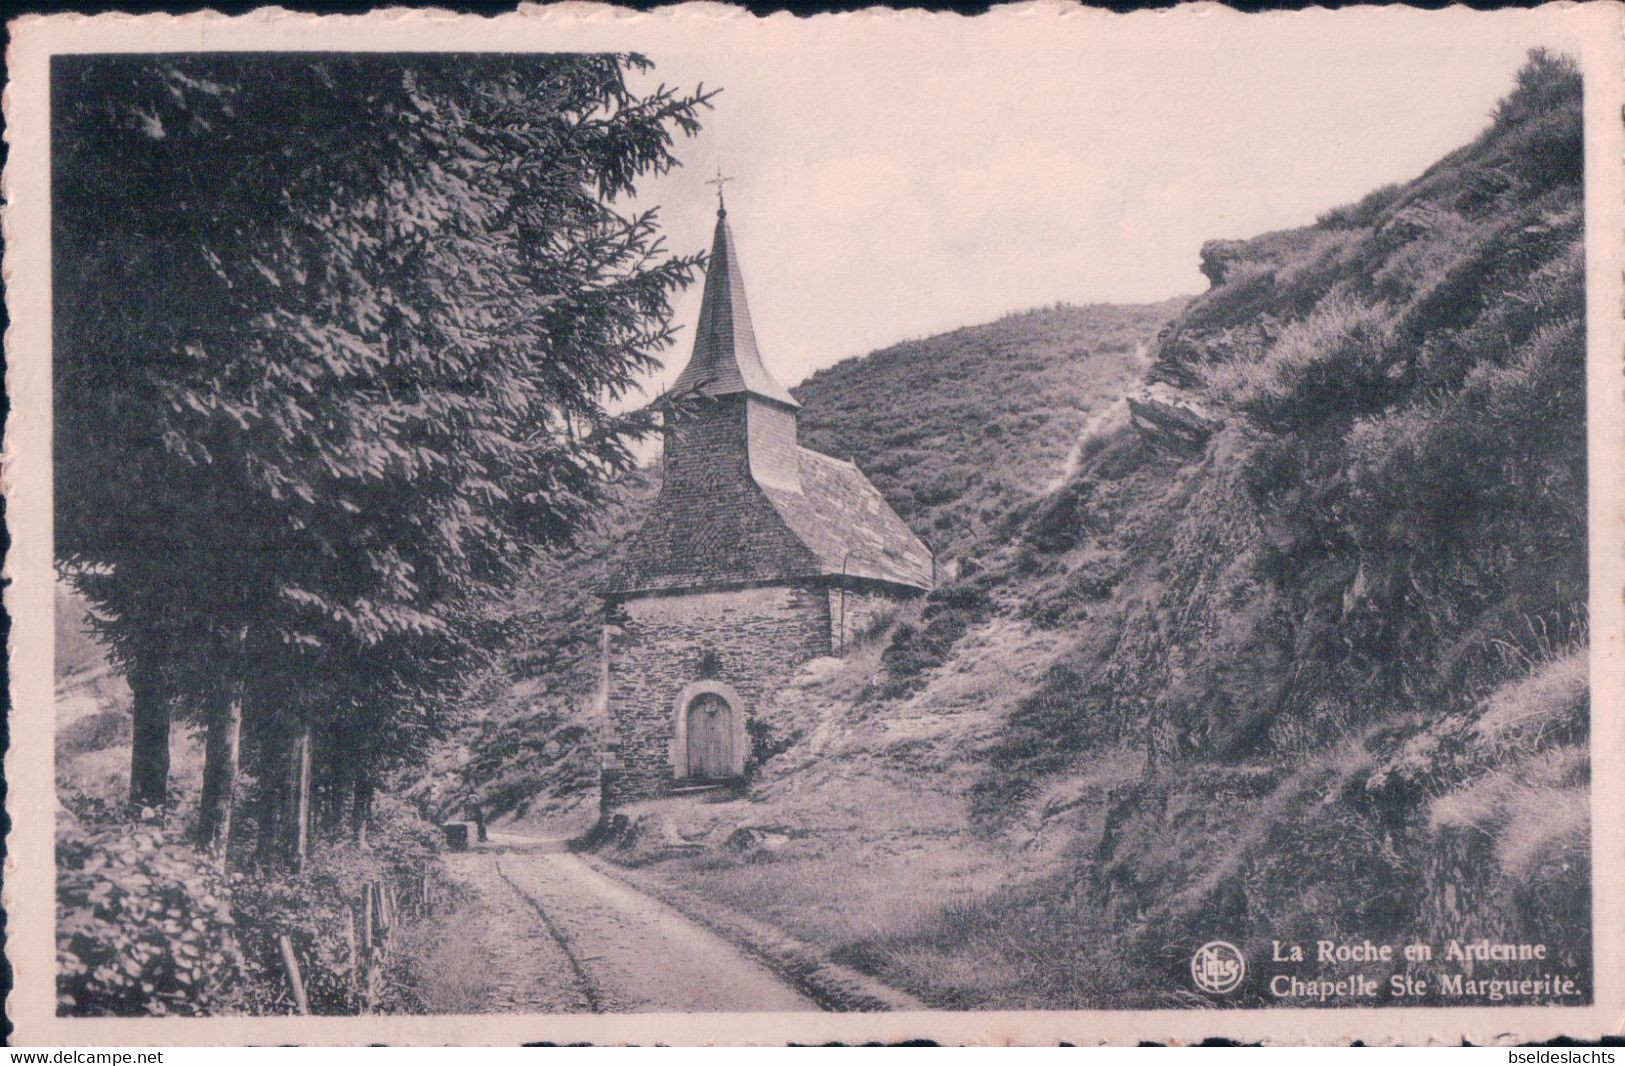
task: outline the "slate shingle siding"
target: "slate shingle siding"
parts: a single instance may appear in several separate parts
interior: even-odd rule
[[[611,709],[612,768],[605,771],[603,800],[606,809],[631,800],[668,793],[676,781],[671,758],[677,699],[686,686],[706,675],[735,689],[745,705],[733,709],[749,719],[765,696],[784,684],[804,662],[831,652],[828,590],[818,586],[769,586],[756,588],[643,597],[612,605],[609,615],[607,706]]]
[[[796,416],[792,410],[752,398],[747,398],[747,428],[750,472],[757,483],[776,486],[800,492],[801,488],[800,461]]]

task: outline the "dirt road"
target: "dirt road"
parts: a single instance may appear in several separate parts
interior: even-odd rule
[[[477,916],[477,926],[458,932],[476,939],[488,964],[493,1012],[805,1011],[819,1008],[742,951],[661,903],[596,870],[563,849],[560,843],[494,834],[491,845],[446,857],[452,874],[478,901],[467,911]]]

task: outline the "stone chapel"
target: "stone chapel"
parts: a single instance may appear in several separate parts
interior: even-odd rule
[[[757,346],[726,208],[720,203],[691,359],[666,394],[674,403],[663,432],[663,475],[653,509],[604,587],[603,692],[607,731],[602,780],[604,810],[634,800],[741,780],[750,761],[751,715],[807,660],[843,653],[853,634],[888,603],[922,594],[934,585],[933,555],[854,464],[798,446],[796,398],[768,372]]]

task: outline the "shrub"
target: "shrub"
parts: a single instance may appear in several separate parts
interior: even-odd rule
[[[59,730],[56,735],[56,749],[59,757],[66,757],[128,744],[132,734],[132,719],[128,710],[117,709],[84,715]]]
[[[262,1009],[271,1005],[277,996],[240,950],[228,879],[192,848],[169,838],[161,827],[109,823],[87,826],[67,811],[59,811],[57,925],[58,1001],[60,1012],[78,1015],[188,1015]]]
[[[1381,409],[1392,397],[1404,366],[1390,357],[1392,335],[1388,309],[1382,305],[1367,306],[1349,297],[1334,297],[1321,304],[1310,316],[1287,326],[1261,360],[1220,365],[1207,371],[1208,387],[1262,427],[1277,432],[1314,429],[1345,420],[1362,411]]]
[[[893,629],[890,641],[880,657],[887,676],[879,691],[884,696],[893,698],[905,696],[921,687],[926,673],[947,661],[955,644],[971,626],[985,620],[991,612],[992,602],[985,588],[968,575],[958,581],[941,586],[929,595],[918,626],[899,621]]]
[[[1317,218],[1317,226],[1329,229],[1351,229],[1372,227],[1386,210],[1397,201],[1404,191],[1404,187],[1396,183],[1383,186],[1369,193],[1356,203],[1329,209]]]
[[[1582,78],[1578,63],[1570,57],[1541,48],[1532,50],[1526,63],[1517,73],[1515,91],[1498,104],[1494,113],[1495,131],[1507,131],[1535,117],[1557,113],[1579,114],[1583,90]]]

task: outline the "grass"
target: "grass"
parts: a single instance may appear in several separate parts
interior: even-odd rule
[[[433,920],[414,921],[402,929],[395,950],[399,962],[392,974],[396,992],[412,1012],[431,1014],[472,1014],[490,1011],[493,985],[490,965],[477,939],[463,932],[477,924],[478,918],[463,899],[449,912],[438,913]]]

